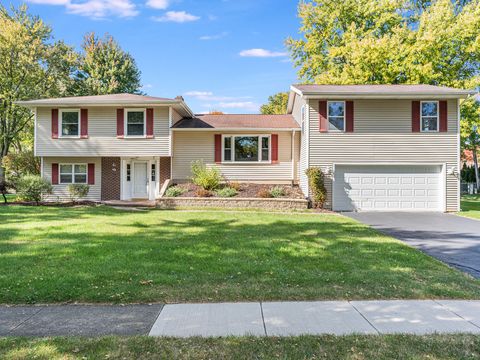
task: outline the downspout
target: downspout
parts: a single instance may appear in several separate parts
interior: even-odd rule
[[[295,130],[292,130],[291,147],[291,182],[293,186],[295,182]]]

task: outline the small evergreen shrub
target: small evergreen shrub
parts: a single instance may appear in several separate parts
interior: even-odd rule
[[[201,188],[197,190],[195,194],[198,197],[211,197],[213,195],[211,191]]]
[[[316,167],[310,167],[305,172],[308,178],[309,186],[312,193],[312,206],[315,208],[323,208],[324,204],[326,200],[326,190],[324,182],[324,175],[320,168]]]
[[[270,189],[270,194],[272,198],[278,198],[284,196],[285,196],[285,189],[281,186],[276,186]]]
[[[178,186],[171,186],[166,190],[165,195],[167,197],[176,197],[181,196],[184,192],[185,194],[186,190]]]
[[[17,195],[21,200],[26,201],[33,201],[38,205],[41,201],[44,196],[52,193],[52,185],[40,176],[36,175],[24,175],[18,179],[16,185]]]
[[[70,184],[67,186],[67,190],[69,194],[71,201],[74,202],[82,198],[84,198],[88,195],[90,187],[86,184]]]
[[[239,192],[235,189],[231,187],[226,187],[219,189],[216,191],[216,195],[219,197],[223,198],[227,198],[236,196],[238,193]]]
[[[192,182],[196,185],[201,187],[206,190],[214,190],[218,188],[222,180],[222,177],[218,168],[214,167],[207,168],[203,161],[195,161],[191,163]]]

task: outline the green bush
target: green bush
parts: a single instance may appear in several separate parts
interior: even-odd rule
[[[178,186],[171,186],[166,190],[165,195],[167,197],[176,197],[181,196],[184,192],[185,194],[186,190]]]
[[[42,199],[46,195],[52,193],[52,188],[51,184],[41,177],[36,175],[26,175],[18,178],[16,185],[17,195],[21,200],[26,201],[34,201],[38,204]]]
[[[271,187],[270,191],[269,191],[272,198],[277,198],[281,197],[285,195],[285,189],[281,186],[276,186],[272,188]]]
[[[69,184],[67,188],[68,191],[70,196],[71,201],[74,202],[81,198],[85,198],[88,195],[89,191],[89,185],[85,184]]]
[[[22,175],[40,175],[40,158],[34,156],[33,150],[25,150],[25,151],[14,153],[13,152],[7,155],[2,158],[2,164],[5,169],[5,174],[7,179],[12,182],[16,182]]]
[[[218,197],[227,198],[236,196],[238,193],[239,192],[235,189],[231,187],[224,187],[220,189],[219,189],[215,192]]]
[[[207,168],[203,162],[204,161],[194,161],[191,165],[192,181],[195,185],[199,186],[206,190],[214,190],[218,188],[222,180],[222,177],[218,168],[214,167]]]
[[[308,178],[310,188],[313,196],[312,201],[312,206],[315,208],[323,208],[326,198],[326,189],[324,183],[324,175],[320,168],[316,167],[310,167],[305,172]]]

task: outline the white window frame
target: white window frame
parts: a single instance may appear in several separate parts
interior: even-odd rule
[[[59,184],[88,184],[88,164],[86,163],[62,163],[60,164],[59,165],[58,174]],[[86,174],[85,172],[86,177],[86,181],[84,182],[78,182],[80,183],[75,182],[75,174],[76,176],[75,169],[75,165],[84,165],[86,169]],[[64,166],[72,166],[72,172],[70,173],[72,176],[72,182],[62,182],[61,179],[62,172],[61,171],[61,167]],[[82,175],[84,174],[82,173],[78,173]],[[68,174],[67,173],[63,173],[66,174]]]
[[[271,138],[271,134],[229,134],[227,135],[222,135],[222,147],[221,145],[222,153],[222,163],[227,164],[271,164],[272,152]],[[235,137],[257,137],[259,146],[258,147],[258,153],[259,161],[235,161]],[[269,160],[262,160],[262,138],[269,138]],[[224,156],[225,154],[225,150],[224,146],[225,142],[224,138],[231,138],[231,160],[225,160]]]
[[[59,137],[62,138],[80,138],[81,134],[81,114],[80,109],[59,109],[59,126],[60,124],[59,133]],[[78,135],[63,135],[63,113],[65,112],[76,112],[78,115]]]
[[[330,101],[327,101],[327,124],[328,126],[327,131],[330,132],[345,132],[346,126],[346,101],[338,100],[334,100]],[[330,119],[329,110],[329,104],[331,103],[343,103],[344,110],[343,121],[343,130],[334,129],[330,129],[330,124],[329,117]],[[338,116],[332,116],[335,117],[340,117]]]
[[[124,137],[127,138],[146,138],[146,126],[147,128],[146,120],[147,122],[146,115],[146,108],[126,108],[124,112]],[[143,121],[144,119],[143,128],[143,135],[128,135],[128,113],[130,112],[143,112]]]
[[[432,100],[430,101],[426,100],[420,102],[420,130],[421,132],[430,133],[434,133],[439,132],[439,120],[440,112],[439,101]],[[434,116],[424,116],[422,115],[423,111],[422,113],[423,104],[425,103],[436,103],[437,105],[437,117],[436,115],[437,121],[437,126],[436,130],[424,130],[423,127],[423,118],[425,117],[427,118],[432,117]]]

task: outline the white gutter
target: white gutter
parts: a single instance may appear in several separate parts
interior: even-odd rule
[[[176,128],[174,127],[170,129],[173,131],[218,131],[240,131],[244,132],[253,131],[274,131],[278,132],[279,131],[283,131],[287,132],[296,131],[300,130],[300,128],[252,128],[248,127],[236,128],[213,128],[215,127],[209,128]]]

